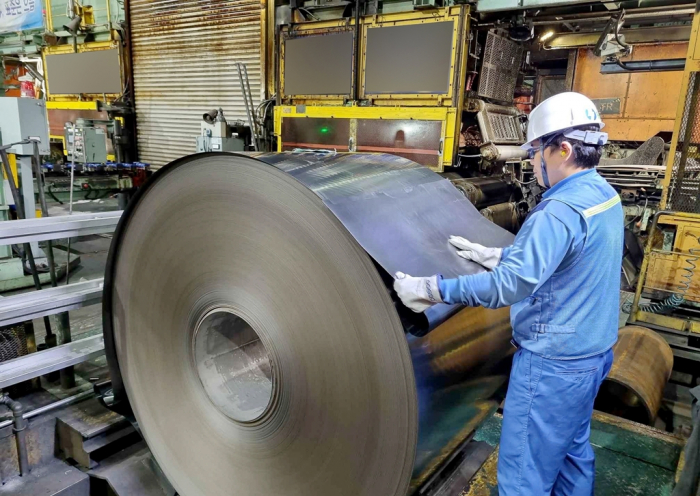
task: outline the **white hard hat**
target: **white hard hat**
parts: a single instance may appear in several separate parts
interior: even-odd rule
[[[530,113],[527,131],[527,141],[521,148],[526,150],[532,148],[532,142],[544,136],[559,132],[563,133],[579,126],[598,125],[601,130],[604,126],[595,104],[587,97],[579,93],[573,92],[566,92],[552,96],[540,104]],[[593,144],[605,144],[607,137],[607,133],[589,133],[590,137],[583,141]],[[580,139],[572,134],[571,138]]]

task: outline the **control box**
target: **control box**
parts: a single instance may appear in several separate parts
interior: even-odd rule
[[[50,155],[49,132],[46,105],[43,100],[28,98],[0,97],[0,133],[3,146],[29,139],[39,139],[39,151],[41,155]],[[8,150],[8,153],[19,155],[33,155],[33,144],[18,145]]]
[[[97,127],[79,127],[65,126],[65,133],[66,149],[68,157],[68,161],[81,164],[90,163],[96,163],[101,164],[107,162],[107,137],[104,129]]]

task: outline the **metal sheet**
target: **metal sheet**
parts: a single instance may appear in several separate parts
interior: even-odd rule
[[[446,94],[449,87],[454,21],[397,26],[385,26],[367,29],[366,47],[365,94],[416,94],[420,93],[437,94]]]
[[[123,89],[121,77],[121,67],[118,49],[111,49],[55,55],[46,55],[47,74],[49,83],[48,91],[50,95],[69,94],[121,94]]]
[[[253,100],[257,103],[263,95],[261,64],[261,4],[254,0],[214,1],[203,4],[200,0],[131,0],[129,4],[131,31],[133,71],[139,154],[140,160],[158,167],[178,158],[195,152],[195,137],[200,135],[200,125],[203,112],[222,107],[229,121],[247,119],[235,63],[240,62],[247,64]]]
[[[315,36],[307,36],[285,40],[284,65],[284,88],[283,92],[285,96],[298,95],[350,95],[352,82],[353,41],[354,37],[352,32],[332,33]]]
[[[514,237],[486,220],[448,180],[404,158],[389,155],[285,153],[255,155],[207,154],[185,158],[157,172],[131,203],[117,231],[108,262],[104,303],[105,342],[118,401],[125,402],[124,387],[151,450],[179,494],[219,495],[221,487],[238,487],[240,494],[276,493],[397,496],[416,491],[496,405],[487,400],[506,378],[498,365],[510,350],[508,310],[466,309],[441,305],[422,315],[411,313],[391,297],[392,274],[399,270],[416,275],[443,274],[447,277],[483,271],[481,267],[458,257],[446,240],[453,233],[487,245],[506,246]],[[216,407],[220,398],[204,388],[194,350],[207,350],[199,340],[202,323],[215,311],[234,313],[257,334],[256,360],[263,345],[266,365],[247,362],[241,375],[260,370],[259,380],[272,385],[268,406],[256,420],[242,421]],[[230,351],[216,346],[210,350],[228,384],[240,361],[224,365],[220,358]],[[427,338],[406,337],[406,331],[438,326]]]
[[[602,99],[594,99],[592,100],[595,104],[598,110],[601,115],[614,114],[616,115],[621,113],[621,98],[604,98]]]
[[[357,119],[357,139],[356,143],[358,152],[389,153],[406,158],[430,167],[438,167],[441,161],[442,121],[391,120],[377,119]]]
[[[450,235],[464,236],[473,241],[488,246],[508,246],[512,241],[513,235],[486,220],[450,182],[432,171],[409,160],[392,155],[307,154],[263,154],[257,158],[286,172],[318,195],[369,255],[391,275],[398,271],[413,275],[442,274],[446,278],[482,272],[483,268],[477,264],[461,259],[446,241]],[[413,333],[422,334],[436,327],[456,313],[459,307],[439,304],[425,312],[426,320],[414,318],[415,314],[408,312],[403,314]],[[450,205],[450,215],[446,215],[441,206]],[[416,222],[421,223],[421,230],[416,230]]]

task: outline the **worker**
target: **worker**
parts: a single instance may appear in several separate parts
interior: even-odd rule
[[[511,306],[512,342],[516,347],[505,404],[498,467],[499,496],[592,496],[594,485],[594,454],[589,442],[591,419],[595,397],[612,364],[612,348],[617,339],[621,264],[623,251],[623,213],[619,196],[596,171],[608,135],[600,131],[604,125],[593,102],[582,94],[568,92],[553,96],[540,104],[530,114],[525,145],[538,182],[545,190],[542,201],[527,218],[512,245],[504,248],[486,247],[457,236],[448,239],[461,257],[484,266],[488,271],[446,280],[442,276],[416,277],[397,272],[394,288],[404,304],[415,312],[422,312],[433,305],[441,303],[497,308]]]

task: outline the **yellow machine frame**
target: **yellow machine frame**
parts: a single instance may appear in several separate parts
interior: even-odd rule
[[[431,108],[407,107],[371,107],[349,106],[302,106],[275,106],[275,133],[278,137],[278,144],[277,151],[282,151],[283,145],[281,137],[282,131],[282,120],[292,118],[325,118],[350,119],[351,138],[355,138],[353,132],[356,128],[356,119],[412,120],[442,121],[441,133],[443,146],[443,157],[441,169],[452,164],[452,153],[444,154],[444,150],[452,150],[455,145],[457,120],[456,115],[456,109],[444,107]]]
[[[294,103],[336,105],[342,105],[346,99],[350,98],[355,79],[354,70],[355,65],[354,60],[355,55],[353,52],[353,57],[352,66],[353,68],[351,89],[349,94],[345,95],[288,95],[284,93],[285,83],[285,41],[291,37],[315,36],[325,34],[344,32],[352,32],[355,24],[353,20],[334,20],[330,21],[324,21],[295,25],[292,31],[287,28],[281,32],[281,41],[279,45],[279,88],[282,101],[283,100],[291,99]]]
[[[686,109],[688,92],[693,90],[690,85],[692,73],[700,71],[700,16],[697,11],[694,18],[678,104],[671,149],[668,156],[660,211],[655,215],[645,249],[643,261],[630,316],[629,323],[642,323],[659,331],[676,336],[666,338],[682,348],[687,346],[688,338],[700,338],[700,319],[678,314],[664,315],[652,312],[639,302],[642,296],[664,294],[664,297],[673,295],[689,302],[700,303],[700,214],[696,213],[666,210],[669,205],[669,193],[674,175],[674,167],[679,142],[684,141],[681,136]],[[662,227],[669,231],[675,229],[675,239],[671,250],[656,249],[663,238]],[[697,359],[697,355],[693,356],[681,349],[674,349],[677,355]],[[689,157],[698,154],[691,151]]]
[[[374,105],[425,105],[452,106],[455,89],[463,87],[464,81],[466,75],[464,69],[467,57],[461,57],[462,52],[467,48],[464,42],[466,37],[460,37],[460,33],[468,33],[468,9],[465,16],[467,25],[464,29],[461,14],[462,10],[458,7],[451,7],[432,11],[417,11],[402,13],[377,15],[361,19],[362,30],[360,70],[360,86],[359,97],[363,100],[371,100]],[[365,89],[366,53],[368,30],[390,26],[397,26],[451,21],[453,25],[453,38],[451,50],[451,62],[448,91],[444,94],[367,94]]]
[[[277,150],[282,152],[282,120],[292,118],[333,118],[350,120],[350,132],[352,139],[357,126],[356,119],[438,121],[442,122],[440,158],[438,166],[431,168],[439,172],[452,165],[459,142],[458,138],[464,99],[460,89],[464,87],[466,74],[469,10],[469,6],[455,6],[446,8],[368,16],[360,19],[361,28],[358,96],[364,102],[361,106],[346,103],[350,95],[284,95],[285,62],[284,43],[279,44],[279,92],[283,104],[275,107],[274,120],[275,133],[278,138]],[[389,26],[419,24],[452,21],[454,25],[448,92],[444,94],[366,94],[364,84],[366,65],[366,47],[368,30]],[[295,24],[293,30],[294,36],[318,35],[324,33],[350,31],[354,30],[354,20],[335,20]],[[291,35],[287,27],[281,34],[282,42]],[[353,62],[353,88],[355,79]]]
[[[50,81],[51,75],[47,71],[46,80],[47,104],[47,109],[76,110],[97,110],[97,100],[109,99],[113,99],[119,96],[118,94],[60,95],[52,95],[50,89]],[[82,44],[78,44],[78,53],[114,49],[118,49],[120,61],[124,60],[124,56],[123,49],[120,43],[115,41],[104,41]],[[45,68],[46,66],[46,56],[73,53],[73,45],[58,45],[60,46],[46,47],[42,50],[42,59]],[[124,64],[120,63],[120,70],[122,81],[126,80],[124,73]]]

